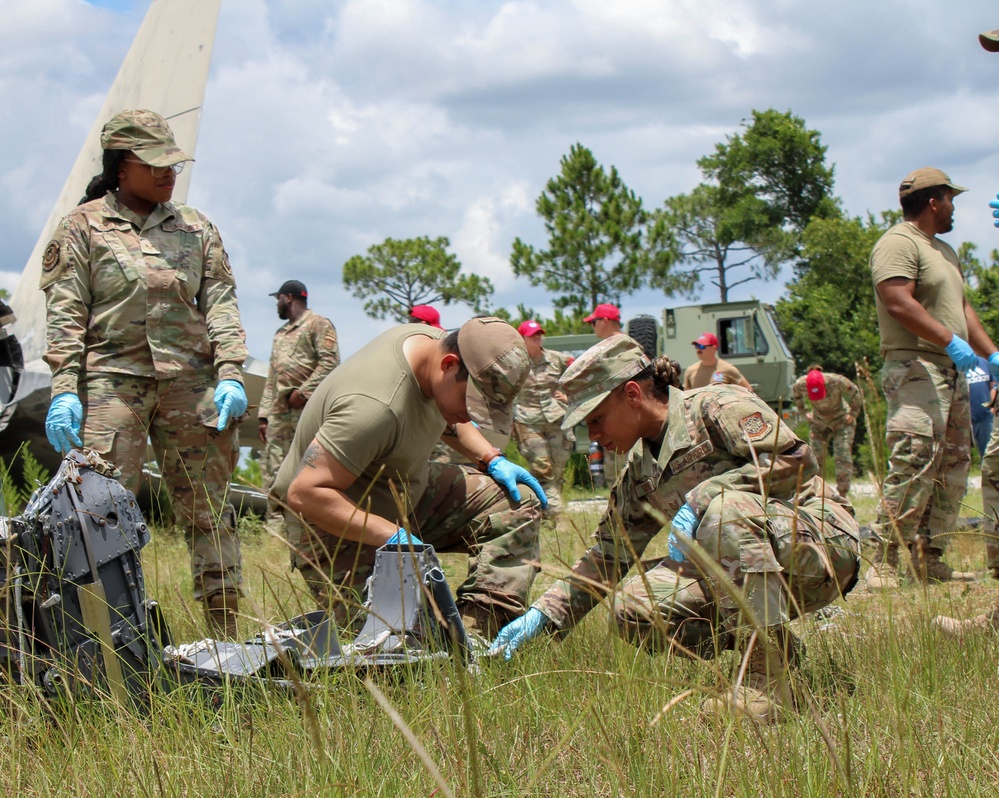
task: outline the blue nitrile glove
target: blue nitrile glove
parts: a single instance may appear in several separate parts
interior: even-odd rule
[[[495,479],[507,492],[513,500],[519,502],[522,498],[516,483],[524,484],[535,493],[544,509],[548,509],[548,500],[539,482],[524,468],[511,462],[501,454],[489,462],[487,469],[487,474]]]
[[[79,436],[83,415],[82,403],[76,393],[64,392],[53,398],[50,403],[45,424],[46,434],[49,442],[59,453],[68,453],[74,446],[81,447],[82,443]]]
[[[239,418],[247,411],[248,401],[242,384],[237,381],[227,379],[219,382],[214,393],[214,401],[219,417],[216,430],[221,431],[227,428],[230,418]]]
[[[499,631],[498,635],[491,645],[487,653],[491,655],[496,655],[502,651],[506,660],[510,660],[517,648],[541,634],[550,621],[549,617],[532,606],[523,616],[512,621]]]
[[[954,334],[950,342],[946,347],[946,352],[950,357],[959,371],[965,372],[974,367],[977,362],[977,357],[969,344],[962,338]]]
[[[990,200],[989,206],[993,208],[994,226],[999,227],[999,195],[997,195],[997,199]]]
[[[999,381],[999,352],[994,352],[988,357],[989,370],[992,380]]]
[[[674,561],[680,563],[687,560],[678,542],[681,537],[689,541],[694,539],[696,529],[699,523],[698,518],[689,504],[685,503],[672,519],[670,532],[668,538],[669,557]]]
[[[395,534],[386,541],[384,545],[416,546],[424,544],[419,538],[400,527]]]

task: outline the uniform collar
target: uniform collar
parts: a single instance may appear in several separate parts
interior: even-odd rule
[[[149,227],[155,226],[176,215],[173,203],[158,203],[148,217],[144,219],[120,203],[113,192],[108,192],[105,196],[104,214],[110,219],[118,219],[126,221],[135,226],[140,230]]]
[[[293,322],[290,320],[286,321],[284,327],[286,331],[291,331],[302,325],[313,312],[307,307],[302,315],[297,321]]]

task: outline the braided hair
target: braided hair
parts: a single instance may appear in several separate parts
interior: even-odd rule
[[[662,402],[667,402],[670,387],[682,388],[682,369],[678,362],[666,356],[661,356],[652,361],[650,365],[630,379],[639,383],[647,381],[651,384],[652,396]]]
[[[94,176],[88,184],[84,196],[78,204],[82,204],[104,196],[107,193],[117,191],[119,184],[119,173],[121,165],[129,151],[125,150],[112,150],[104,149],[102,160],[103,171],[99,174]]]

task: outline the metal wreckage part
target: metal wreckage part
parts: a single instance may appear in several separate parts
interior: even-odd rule
[[[343,646],[331,617],[319,610],[269,628],[242,644],[207,639],[176,646],[158,604],[147,597],[139,552],[149,541],[149,532],[132,493],[120,486],[113,466],[89,450],[75,450],[65,457],[52,481],[35,492],[21,516],[0,519],[0,669],[16,682],[36,685],[46,696],[111,696],[120,701],[145,698],[153,690],[192,684],[209,687],[231,684],[271,684],[288,688],[301,677],[333,670],[410,665],[453,657],[468,665],[473,655],[468,637],[432,545],[382,547],[377,551],[373,573],[367,585],[366,622],[354,640]]]

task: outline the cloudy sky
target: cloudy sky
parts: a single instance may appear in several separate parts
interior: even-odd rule
[[[387,237],[446,236],[466,269],[488,276],[496,286],[494,305],[513,307],[520,301],[549,313],[550,297],[512,274],[507,261],[515,237],[543,246],[544,229],[533,205],[573,142],[581,142],[654,208],[670,195],[687,192],[700,180],[695,162],[757,109],[791,110],[822,134],[845,209],[855,215],[896,207],[897,184],[912,168],[935,164],[972,190],[957,202],[957,226],[948,241],[974,241],[986,252],[999,244],[986,203],[999,189],[999,54],[986,54],[977,43],[977,32],[999,26],[999,4],[985,0],[843,0],[837,3],[770,0],[223,0],[189,201],[219,225],[233,262],[251,354],[266,360],[277,319],[269,292],[292,276],[308,283],[314,308],[334,319],[347,355],[389,324],[368,319],[341,286],[341,264]],[[12,289],[149,4],[148,0],[0,0],[0,273],[0,287]],[[624,301],[625,315],[656,311],[668,300],[647,291]],[[732,298],[777,299],[781,281],[740,286]],[[446,326],[456,326],[469,316],[467,308],[442,308]]]

